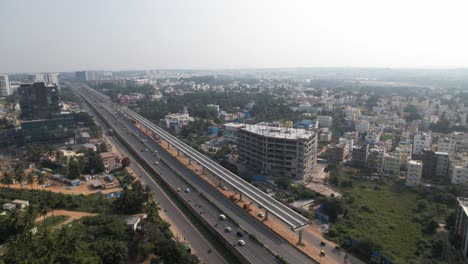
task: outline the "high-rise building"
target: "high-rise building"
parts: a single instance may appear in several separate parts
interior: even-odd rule
[[[466,153],[460,153],[460,154],[450,157],[449,172],[449,176],[451,180],[451,183],[456,184],[461,184],[468,183],[468,154]]]
[[[421,182],[422,173],[423,165],[421,161],[411,160],[408,163],[408,168],[406,180],[406,185],[409,186],[416,186],[420,184]]]
[[[38,82],[31,84],[21,84],[19,88],[18,87],[19,100],[21,111],[21,119],[26,120],[48,119],[55,115],[60,113],[62,106],[60,100],[59,93],[58,89],[56,85],[47,85],[43,82]]]
[[[12,94],[12,91],[9,80],[8,75],[0,75],[0,96],[4,96],[2,97],[8,96]]]
[[[57,73],[35,73],[37,74],[32,74],[28,76],[29,80],[31,83],[38,82],[43,82],[47,84],[45,85],[55,85],[58,87],[60,86],[59,81],[59,74]]]
[[[237,135],[238,141],[239,160],[244,161],[252,167],[272,176],[285,177],[301,180],[311,175],[316,165],[317,145],[317,137],[316,132],[303,129],[276,127],[265,125],[247,125],[246,127],[239,130]]]
[[[458,235],[460,243],[460,250],[466,263],[468,260],[468,198],[457,197],[457,206],[455,214],[455,224],[453,230],[454,234]]]
[[[429,149],[424,149],[421,153],[422,160],[423,164],[423,177],[427,178],[444,177],[448,176],[449,164],[449,154],[445,152],[436,152]]]
[[[432,138],[431,133],[427,133],[425,132],[423,133],[419,133],[415,135],[413,143],[413,155],[417,155],[418,156],[420,155],[422,150],[427,148],[431,148],[432,140]]]

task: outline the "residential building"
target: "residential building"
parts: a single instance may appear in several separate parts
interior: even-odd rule
[[[330,142],[332,138],[332,132],[327,128],[323,128],[325,129],[321,129],[318,133],[319,133],[319,137],[318,141],[321,142]]]
[[[172,129],[176,132],[179,132],[182,127],[195,120],[194,118],[190,116],[187,112],[183,112],[185,113],[179,113],[169,114],[165,116],[165,120],[166,126],[167,128]]]
[[[445,137],[443,137],[439,138],[438,145],[438,151],[442,152],[446,152],[450,154],[448,155],[452,155],[458,152],[468,152],[468,133],[466,134],[463,132],[452,132],[452,133]]]
[[[370,128],[370,124],[369,121],[365,120],[359,120],[355,122],[355,131],[359,133],[360,134],[366,133],[368,132]]]
[[[413,147],[413,155],[419,156],[420,155],[422,150],[428,148],[430,149],[431,147],[432,141],[432,137],[431,133],[423,132],[421,133],[419,133],[414,136]]]
[[[457,235],[459,239],[460,245],[460,250],[465,261],[465,263],[468,262],[468,198],[457,197],[457,205],[455,213],[455,224],[453,228],[453,233]]]
[[[451,157],[450,156],[449,175],[452,184],[461,184],[468,183],[468,154],[465,153],[463,154],[458,155]]]
[[[379,173],[382,173],[383,171],[385,159],[385,155],[386,151],[382,149],[373,148],[369,150],[369,154],[367,166],[370,169]]]
[[[386,175],[394,176],[398,176],[400,173],[401,161],[400,157],[398,153],[393,152],[391,153],[386,153],[384,156],[384,160],[383,173]]]
[[[422,160],[423,164],[423,177],[428,178],[434,178],[445,177],[448,175],[449,167],[449,157],[448,153],[444,152],[436,152],[429,149],[424,149],[421,153]]]
[[[0,95],[1,97],[5,97],[11,95],[12,93],[12,89],[9,80],[8,75],[0,75]]]
[[[409,186],[416,186],[420,184],[421,182],[422,173],[423,165],[421,161],[414,160],[410,160],[408,163],[408,168],[406,180],[406,185]]]
[[[317,134],[313,131],[308,131],[304,129],[300,129],[277,127],[273,127],[265,125],[248,125],[244,128],[241,128],[238,132],[238,144],[239,160],[245,162],[252,167],[272,176],[294,178],[292,179],[302,180],[311,175],[316,165],[317,145]]]
[[[349,145],[344,143],[340,143],[333,146],[328,147],[327,152],[327,157],[329,164],[337,164],[341,163],[345,161],[349,158]]]
[[[316,118],[318,122],[319,127],[332,127],[333,123],[333,118],[330,116],[328,116],[318,115]]]
[[[57,73],[37,73],[32,75],[31,76],[30,74],[29,79],[31,83],[38,82],[43,82],[47,85],[55,85],[58,87],[60,87],[59,80],[59,74]]]
[[[228,123],[223,125],[223,132],[224,140],[230,143],[232,143],[237,144],[238,140],[238,132],[241,128],[245,128],[246,125],[241,123]]]
[[[364,144],[359,147],[353,147],[352,156],[352,162],[354,166],[360,167],[362,168],[366,166],[368,160],[369,150],[369,146],[368,144]]]
[[[19,100],[21,111],[21,120],[28,120],[47,119],[51,118],[55,115],[60,114],[62,108],[62,104],[60,101],[59,93],[58,89],[56,85],[47,85],[43,82],[39,82],[31,84],[21,84],[19,88],[18,87]]]
[[[405,169],[407,168],[407,165],[412,156],[412,146],[411,141],[400,141],[399,145],[398,146],[395,150],[400,156],[400,159],[401,167]]]

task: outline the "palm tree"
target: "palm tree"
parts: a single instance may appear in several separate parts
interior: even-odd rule
[[[13,177],[12,172],[5,172],[2,179],[1,180],[2,184],[7,185],[8,189],[12,183],[13,185]]]
[[[30,184],[31,188],[32,191],[33,189],[33,185],[35,181],[35,178],[33,173],[29,173],[27,176],[27,184]]]
[[[46,216],[48,212],[48,209],[45,203],[42,201],[39,205],[39,212],[41,216],[42,214],[44,221],[43,221],[45,233],[47,234],[47,227],[46,220]]]
[[[22,165],[17,165],[14,171],[14,177],[15,181],[19,182],[20,185],[22,190],[23,190],[23,181],[25,180],[25,176],[24,169]]]
[[[45,187],[43,186],[45,183],[46,177],[44,173],[39,173],[37,176],[37,183],[38,185],[42,185],[42,189]]]

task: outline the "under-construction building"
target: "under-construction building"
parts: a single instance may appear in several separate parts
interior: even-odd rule
[[[276,177],[285,177],[302,180],[311,175],[316,165],[317,145],[317,136],[316,132],[303,129],[298,129],[278,127],[274,127],[266,125],[248,125],[238,131],[238,143],[239,161],[245,162],[252,167],[268,175]]]

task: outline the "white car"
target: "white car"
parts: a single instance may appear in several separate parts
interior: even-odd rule
[[[159,163],[160,162],[156,161],[155,160],[154,165],[158,165]]]
[[[246,244],[244,240],[238,240],[238,244],[241,246],[244,246]]]
[[[227,218],[224,214],[220,214],[219,217],[219,219],[223,221],[227,220]]]
[[[264,213],[261,213],[261,212],[256,215],[260,218],[264,218],[265,217]]]
[[[229,227],[226,227],[225,230],[225,232],[229,233],[233,230]]]
[[[188,189],[187,187],[185,190],[186,193],[189,193],[190,191],[189,187]]]

